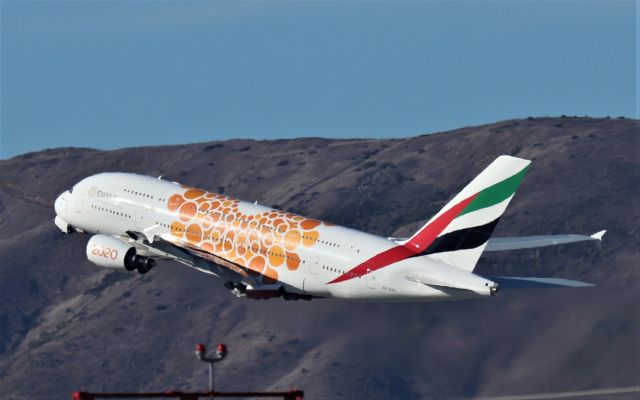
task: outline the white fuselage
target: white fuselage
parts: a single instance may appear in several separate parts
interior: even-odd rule
[[[103,173],[85,178],[56,200],[55,207],[58,219],[84,232],[121,237],[128,231],[143,232],[196,253],[209,254],[232,263],[248,273],[243,275],[209,261],[210,268],[204,268],[228,281],[245,283],[254,286],[279,284],[288,292],[319,297],[332,297],[356,299],[377,299],[383,301],[424,301],[453,300],[489,296],[489,282],[470,272],[461,270],[425,256],[408,257],[380,268],[374,268],[357,273],[351,272],[356,266],[379,262],[385,252],[392,252],[400,245],[391,240],[352,229],[326,223],[217,194],[146,176],[124,173]],[[422,273],[438,276],[443,280],[468,281],[469,290],[460,290],[437,285],[428,285],[418,281]],[[203,262],[193,266],[203,269]]]

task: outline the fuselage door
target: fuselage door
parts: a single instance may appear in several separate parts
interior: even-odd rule
[[[317,259],[311,259],[309,265],[309,270],[311,274],[315,274],[317,275],[319,271],[319,263]]]
[[[134,213],[134,219],[136,227],[139,228],[144,229],[146,224],[145,217],[146,213],[145,210],[139,208],[135,208]]]
[[[347,252],[350,254],[357,254],[358,252],[357,242],[354,240],[347,240],[345,243]]]
[[[76,212],[82,214],[84,210],[84,206],[86,202],[86,200],[81,196],[76,196],[79,197],[75,199],[74,203]]]
[[[86,212],[87,204],[89,200],[88,201],[88,196],[83,193],[77,193],[73,198],[73,202],[75,207],[75,211],[81,214],[85,212]]]
[[[375,278],[375,273],[369,270],[366,272],[368,272],[365,276],[366,286],[371,289],[375,289],[376,285]]]

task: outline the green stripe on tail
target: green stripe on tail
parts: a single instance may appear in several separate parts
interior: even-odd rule
[[[527,166],[518,173],[479,192],[473,200],[459,215],[460,216],[474,211],[492,206],[501,202],[513,195],[518,187],[527,171],[529,166]]]

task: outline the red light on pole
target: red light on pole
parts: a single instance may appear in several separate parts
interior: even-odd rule
[[[217,349],[217,355],[222,358],[226,356],[227,352],[227,346],[224,344],[218,344]]]
[[[216,348],[216,352],[215,356],[206,356],[206,346],[203,344],[197,344],[196,347],[195,353],[198,359],[203,362],[207,363],[209,368],[209,392],[213,394],[213,364],[222,360],[226,357],[227,353],[227,346],[224,344],[218,344]]]

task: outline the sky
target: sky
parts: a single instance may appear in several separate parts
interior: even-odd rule
[[[65,146],[111,149],[134,146],[202,142],[232,138],[274,139],[313,136],[340,138],[381,138],[404,137],[529,116],[587,115],[638,118],[638,7],[635,1],[518,1],[308,2],[274,1],[246,2],[96,1],[0,1],[0,159],[27,152]]]

